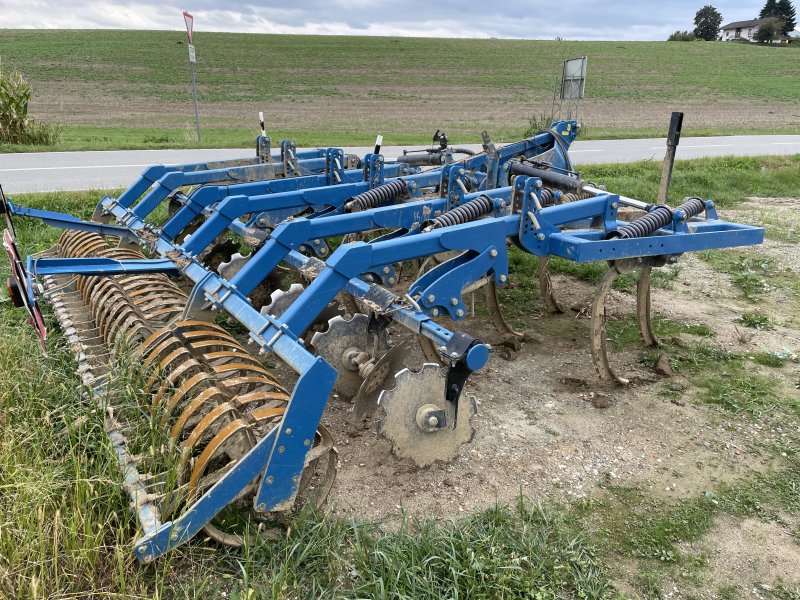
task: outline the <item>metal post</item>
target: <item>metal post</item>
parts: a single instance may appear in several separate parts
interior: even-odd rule
[[[190,66],[192,86],[193,93],[195,114],[196,118],[197,140],[199,145],[201,142],[201,137],[199,116],[199,112],[197,94],[196,87],[195,66],[195,62],[190,59]]]
[[[684,113],[680,112],[672,112],[667,142],[666,150],[658,196],[658,202],[662,204],[666,203],[672,174],[677,147],[679,143]]]

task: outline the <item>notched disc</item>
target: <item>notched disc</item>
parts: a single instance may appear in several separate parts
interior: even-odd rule
[[[395,376],[396,384],[395,389],[383,391],[378,401],[384,415],[378,425],[379,433],[391,441],[393,453],[400,458],[411,458],[418,466],[426,466],[438,460],[447,461],[455,458],[461,445],[470,441],[474,433],[471,420],[477,411],[474,399],[462,393],[458,401],[457,416],[455,406],[445,398],[446,379],[444,370],[438,365],[426,362],[418,373],[405,368]],[[444,412],[446,426],[440,429],[423,430],[420,424],[420,412],[434,407]]]

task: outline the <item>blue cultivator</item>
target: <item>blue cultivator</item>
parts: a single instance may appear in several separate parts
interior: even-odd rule
[[[483,151],[458,160],[447,146],[388,162],[377,152],[354,158],[333,147],[303,154],[284,142],[280,156],[271,156],[265,137],[254,162],[149,168],[121,197],[101,199],[90,222],[64,214],[25,209],[3,200],[2,209],[10,223],[11,215],[35,217],[66,230],[56,247],[41,257],[18,258],[10,232],[5,239],[14,267],[9,286],[16,304],[27,307],[42,339],[46,333],[36,302],[39,295],[51,306],[79,360],[85,387],[106,411],[107,425],[142,532],[133,549],[139,560],[149,561],[204,530],[219,542],[240,546],[254,530],[233,508],[257,523],[294,510],[301,501],[323,502],[333,484],[337,456],[331,436],[319,422],[333,391],[352,400],[359,417],[374,418],[397,458],[423,465],[453,458],[472,435],[473,401],[461,392],[470,374],[485,365],[493,348],[469,333],[451,330],[442,323],[463,321],[470,293],[484,289],[489,315],[502,336],[493,344],[517,348],[523,337],[503,321],[495,291],[509,281],[508,242],[540,258],[542,295],[548,307],[558,310],[547,272],[547,259],[553,255],[581,263],[603,260],[610,265],[593,305],[592,348],[600,377],[625,382],[610,367],[605,346],[605,295],[618,274],[640,269],[637,315],[645,342],[656,343],[649,321],[649,278],[651,268],[674,262],[684,252],[757,244],[763,240],[763,229],[718,220],[713,202],[689,197],[675,209],[627,198],[582,181],[566,152],[578,131],[575,121],[561,121],[527,139],[499,148],[484,134]],[[124,413],[113,403],[121,350],[132,351],[145,376],[143,400],[177,465],[167,473],[148,474],[126,442]],[[257,356],[269,352],[298,375],[291,394]],[[420,340],[425,362],[416,371],[406,367],[413,353],[402,332]],[[241,324],[239,337],[213,322],[219,312]],[[242,338],[259,352],[248,352]]]

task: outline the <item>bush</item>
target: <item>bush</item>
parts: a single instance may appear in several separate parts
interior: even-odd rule
[[[694,41],[697,39],[692,31],[685,30],[678,30],[669,36],[667,41]]]
[[[14,144],[53,145],[58,141],[61,133],[61,126],[37,123],[34,119],[28,117],[28,107],[32,94],[31,87],[17,70],[4,70],[0,64],[0,143]]]

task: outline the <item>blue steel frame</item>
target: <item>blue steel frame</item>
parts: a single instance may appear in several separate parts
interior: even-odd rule
[[[508,280],[507,239],[538,256],[557,255],[577,262],[681,254],[688,251],[756,244],[763,241],[764,229],[717,220],[712,202],[706,202],[706,219],[690,219],[675,210],[673,222],[651,235],[634,239],[607,238],[625,223],[616,218],[621,197],[608,192],[562,205],[541,207],[541,179],[521,176],[508,180],[509,162],[514,156],[531,156],[558,145],[552,139],[555,134],[571,143],[575,126],[555,123],[553,131],[497,150],[488,144],[488,152],[429,172],[404,176],[411,193],[438,183],[442,197],[388,206],[349,215],[339,211],[347,199],[384,181],[386,166],[378,154],[365,158],[366,181],[347,181],[351,173],[341,168],[342,154],[328,150],[326,172],[291,188],[301,178],[276,180],[272,193],[245,195],[238,186],[210,186],[204,209],[217,203],[206,222],[182,246],[173,242],[186,216],[160,230],[143,220],[159,204],[149,195],[133,207],[138,183],[118,199],[105,197],[97,208],[123,225],[115,226],[80,221],[15,207],[15,213],[47,219],[66,227],[104,227],[106,233],[122,231],[161,258],[146,260],[78,259],[28,259],[28,277],[56,274],[112,275],[127,272],[179,272],[195,283],[195,296],[204,297],[216,310],[225,310],[247,328],[251,339],[264,351],[273,352],[301,375],[282,421],[208,491],[174,521],[148,526],[133,548],[138,559],[148,561],[192,537],[236,496],[240,490],[261,475],[255,502],[257,511],[281,510],[292,506],[307,452],[336,377],[334,368],[305,349],[299,337],[340,290],[371,299],[382,314],[443,346],[457,335],[432,320],[433,315],[446,313],[456,322],[465,315],[462,291],[468,284],[488,276],[500,287]],[[280,223],[264,245],[230,282],[202,266],[194,257],[232,223],[247,215],[300,207],[331,207],[335,210]],[[314,279],[280,318],[260,314],[247,300],[248,293],[281,262],[314,272]],[[451,251],[461,252],[422,276],[410,287],[411,302],[361,278],[395,263]],[[382,228],[396,228],[396,233],[370,243],[358,242],[341,246],[324,262],[299,253],[312,239]],[[424,231],[422,225],[434,215],[484,195],[493,199],[493,214],[470,223]],[[476,341],[461,358],[470,372],[482,368],[489,356],[489,347]],[[187,170],[164,175],[186,182],[197,171]],[[554,168],[565,170],[567,157],[554,151]],[[292,146],[284,145],[284,161],[292,162]],[[591,228],[573,228],[569,225],[589,221],[597,225]],[[271,183],[244,184],[252,190]]]

